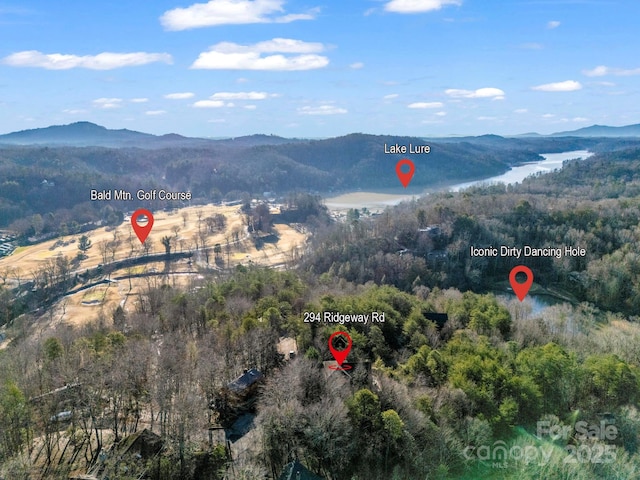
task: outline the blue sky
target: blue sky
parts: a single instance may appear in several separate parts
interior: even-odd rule
[[[332,1],[297,0],[127,1],[0,1],[0,133],[85,120],[113,128],[126,128],[158,134],[173,132],[191,136],[234,136],[263,133],[294,137],[328,137],[355,132],[412,135],[552,133],[596,124],[619,125],[640,123],[640,39],[638,28],[640,4],[637,0],[365,0]]]

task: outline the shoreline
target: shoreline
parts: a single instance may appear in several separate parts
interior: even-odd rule
[[[420,198],[432,193],[457,192],[465,188],[480,185],[489,185],[493,183],[500,183],[511,184],[520,182],[529,176],[539,173],[548,173],[562,167],[564,161],[578,158],[585,159],[594,154],[583,149],[565,152],[539,154],[545,159],[538,162],[530,162],[512,167],[503,173],[480,179],[441,183],[425,188],[416,187],[404,189],[402,187],[372,190],[348,190],[337,192],[325,192],[320,194],[330,211],[339,212],[355,208],[359,209],[366,208],[371,211],[380,211],[390,206],[394,206],[402,202]]]

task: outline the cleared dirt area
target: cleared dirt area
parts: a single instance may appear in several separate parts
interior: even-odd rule
[[[415,195],[410,195],[399,193],[354,192],[351,192],[325,199],[325,205],[332,211],[345,211],[351,208],[355,208],[360,209],[365,207],[373,211],[384,210],[385,207],[396,205],[403,201],[409,201],[416,197]]]

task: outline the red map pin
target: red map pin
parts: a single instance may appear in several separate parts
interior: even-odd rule
[[[338,331],[333,333],[329,338],[328,345],[331,353],[335,359],[339,366],[342,366],[351,349],[352,345],[352,340],[348,333],[342,331]],[[334,348],[333,343],[333,339],[338,336],[345,337],[348,343],[344,350],[338,350]]]
[[[528,293],[532,285],[534,278],[532,271],[526,266],[521,265],[513,268],[510,273],[509,277],[509,281],[513,290],[518,298],[522,302]],[[521,272],[525,273],[527,277],[526,281],[523,283],[518,283],[516,280],[516,275]]]
[[[154,222],[154,218],[152,214],[149,210],[143,209],[138,209],[132,214],[131,218],[131,222],[133,229],[141,243],[144,243],[148,236],[153,226]],[[137,219],[142,216],[147,217],[147,221],[146,225],[142,225],[138,224]]]
[[[401,159],[396,166],[396,173],[400,181],[405,189],[409,185],[415,172],[415,165],[411,160],[407,159]],[[405,173],[401,168],[406,165],[409,167],[409,171]]]

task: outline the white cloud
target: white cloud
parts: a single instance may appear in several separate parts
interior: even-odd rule
[[[415,102],[417,103],[412,103],[408,105],[408,108],[415,109],[424,109],[441,108],[444,106],[443,103],[439,102]]]
[[[534,42],[529,42],[520,45],[520,48],[531,50],[540,50],[544,48],[542,44]]]
[[[326,49],[322,43],[312,42],[306,42],[294,39],[274,38],[274,39],[257,43],[252,45],[241,45],[229,42],[222,42],[210,47],[209,51],[201,53],[191,67],[192,69],[265,70],[278,70],[283,71],[308,70],[322,68],[329,64],[328,57],[315,54]],[[263,56],[264,53],[274,53],[276,54]],[[286,56],[282,53],[299,55]]]
[[[123,101],[121,98],[103,98],[105,97],[96,99],[92,102],[96,108],[109,109],[120,108]]]
[[[583,70],[583,74],[590,77],[603,76],[609,74],[610,68],[602,65],[598,66],[591,70]]]
[[[254,110],[258,107],[255,105],[245,105],[244,108],[248,110]]]
[[[148,53],[144,52],[124,53],[116,53],[106,52],[95,55],[82,56],[56,53],[52,54],[45,54],[35,50],[14,53],[4,58],[3,63],[10,66],[19,67],[35,67],[53,70],[63,70],[75,68],[83,68],[95,70],[108,70],[125,67],[138,66],[159,62],[170,64],[173,62],[171,55],[164,53]]]
[[[440,111],[435,113],[436,116],[443,117],[447,115],[447,113],[443,111]]]
[[[172,93],[164,95],[164,98],[167,99],[178,100],[185,99],[189,99],[195,96],[196,95],[192,92],[175,92],[177,93]]]
[[[554,29],[560,26],[561,25],[561,21],[557,21],[553,20],[555,21],[549,21],[547,24],[547,28],[550,29]]]
[[[630,93],[628,91],[622,90],[615,90],[613,91],[609,91],[605,94],[612,96],[616,96],[627,95]],[[628,118],[630,117],[626,117],[624,118]]]
[[[298,111],[299,114],[310,115],[326,115],[345,114],[349,112],[346,109],[337,107],[332,105],[320,105],[322,106],[315,107],[307,106],[299,108]]]
[[[583,87],[579,82],[571,80],[567,80],[567,81],[545,84],[532,87],[532,90],[550,92],[566,92],[579,90]]]
[[[385,4],[384,9],[387,11],[406,14],[411,13],[419,13],[432,11],[441,9],[442,7],[450,5],[462,5],[462,0],[392,0]]]
[[[546,114],[544,114],[543,113],[542,118],[553,118],[557,115],[549,113],[548,113]]]
[[[206,3],[197,3],[185,8],[177,8],[167,11],[160,17],[160,21],[165,29],[174,31],[213,26],[233,24],[273,23],[288,23],[299,20],[310,20],[315,18],[316,10],[303,14],[284,14],[284,0],[212,0]]]
[[[316,15],[319,11],[318,7],[313,9],[308,12],[310,13],[302,14],[289,14],[276,18],[272,21],[275,23],[290,23],[294,21],[301,20],[314,20]]]
[[[150,100],[147,98],[133,98],[129,101],[132,103],[146,103]]]
[[[224,101],[219,100],[213,101],[215,100],[202,100],[195,102],[192,106],[196,108],[220,108],[224,106],[226,106],[225,105]]]
[[[325,46],[319,42],[307,42],[299,40],[283,38],[275,38],[270,40],[264,41],[251,45],[242,45],[230,42],[222,42],[217,44],[212,47],[216,51],[223,53],[271,53],[275,52],[288,53],[318,53],[325,50]]]
[[[497,88],[488,87],[475,90],[453,89],[449,89],[445,90],[445,94],[454,98],[485,98],[504,99],[505,92]]]
[[[514,114],[515,113],[521,114],[528,113],[528,109],[524,108],[521,108],[514,110]]]
[[[265,92],[258,92],[253,91],[249,92],[218,92],[209,97],[213,100],[262,100],[266,99],[270,97],[275,97],[279,95],[275,94],[269,94]]]
[[[497,120],[497,117],[491,116],[481,116],[477,117],[477,120],[482,121],[490,121]]]
[[[362,62],[356,62],[351,64],[348,66],[352,69],[361,69],[364,67],[364,63]]]
[[[156,116],[163,115],[167,113],[165,110],[149,110],[151,111],[146,111],[145,114],[149,116]]]
[[[65,109],[64,108],[63,113],[74,115],[87,113],[87,111],[82,109]]]
[[[314,59],[289,59],[281,55],[274,55],[265,57],[261,57],[258,53],[234,54],[227,54],[212,50],[201,54],[191,67],[192,69],[216,69],[220,70],[224,69],[239,70],[287,70],[304,69],[305,62],[308,65],[314,63]]]
[[[571,121],[576,122],[585,122],[589,121],[589,119],[585,117],[575,117],[571,119],[573,120]]]
[[[400,94],[388,94],[383,97],[383,99],[388,100],[394,99],[400,96],[398,95]]]
[[[605,65],[600,65],[591,70],[583,70],[583,74],[587,76],[594,77],[610,75],[619,76],[627,76],[640,75],[640,68],[630,69],[625,69],[603,66]]]

